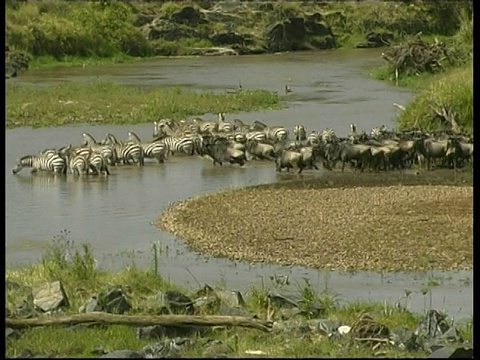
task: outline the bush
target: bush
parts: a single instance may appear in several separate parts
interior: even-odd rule
[[[445,125],[441,118],[436,113],[434,109],[445,109],[451,113],[455,113],[455,120],[464,132],[469,134],[473,134],[473,64],[472,63],[461,68],[455,69],[445,74],[439,75],[432,79],[428,86],[409,104],[399,119],[399,126],[401,129],[422,128],[428,130],[440,130],[445,129]]]

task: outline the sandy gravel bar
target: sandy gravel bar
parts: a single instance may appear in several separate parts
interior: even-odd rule
[[[245,189],[191,199],[174,204],[161,215],[157,225],[187,242],[192,250],[213,256],[233,259],[341,270],[405,271],[435,269],[442,270],[460,270],[471,269],[473,265],[473,186],[389,186],[369,188],[285,189],[268,189],[261,188]]]

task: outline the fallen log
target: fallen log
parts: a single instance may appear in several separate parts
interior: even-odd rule
[[[102,324],[118,325],[137,326],[148,326],[159,325],[167,327],[209,326],[207,327],[220,326],[233,326],[257,329],[268,332],[272,327],[272,322],[264,321],[245,317],[225,316],[202,316],[180,315],[143,316],[131,315],[121,315],[98,312],[93,312],[86,314],[79,314],[68,316],[57,316],[33,318],[28,319],[20,318],[5,318],[6,326],[15,329],[44,326],[72,325],[93,323]]]

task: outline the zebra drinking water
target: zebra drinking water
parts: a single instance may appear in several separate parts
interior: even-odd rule
[[[158,160],[158,163],[163,163],[166,155],[167,149],[165,143],[160,140],[151,142],[142,142],[138,135],[131,130],[128,134],[128,141],[134,144],[139,144],[143,147],[144,157],[149,158],[153,158]]]
[[[103,145],[97,142],[93,137],[93,136],[88,133],[84,133],[82,134],[84,141],[82,145],[88,147],[89,147],[94,151],[100,152],[107,160],[110,165],[116,164],[117,160],[117,155],[112,147],[112,146],[107,145]]]
[[[58,174],[62,174],[66,172],[67,166],[66,162],[64,158],[57,154],[49,154],[45,155],[28,155],[24,156],[17,160],[17,164],[12,170],[13,174],[16,174],[24,168],[32,168],[31,172],[33,173],[38,171],[42,171],[51,172]]]
[[[113,134],[108,133],[102,143],[110,146],[114,149],[116,156],[116,161],[113,165],[121,162],[125,164],[137,163],[140,167],[144,165],[144,152],[142,146],[139,144],[129,143],[125,144],[117,139]]]

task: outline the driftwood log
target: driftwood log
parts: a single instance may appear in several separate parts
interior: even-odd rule
[[[202,316],[180,315],[143,316],[129,315],[119,315],[100,312],[92,312],[87,314],[79,314],[68,316],[58,316],[34,318],[27,319],[21,318],[5,318],[6,327],[17,329],[24,328],[44,326],[55,326],[85,324],[91,323],[117,325],[138,326],[148,326],[159,325],[167,327],[209,326],[207,327],[222,326],[232,326],[250,328],[256,329],[268,332],[272,327],[272,322],[244,317],[226,316]]]

